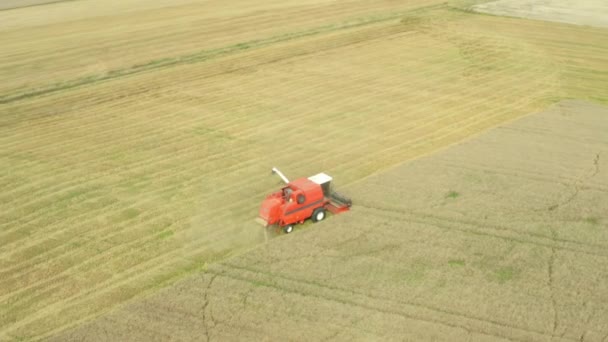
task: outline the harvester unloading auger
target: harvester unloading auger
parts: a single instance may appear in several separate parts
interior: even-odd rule
[[[286,233],[291,233],[295,225],[303,223],[306,219],[310,218],[313,222],[318,222],[325,219],[327,211],[336,214],[349,210],[352,204],[350,199],[332,190],[331,185],[332,177],[324,173],[320,173],[307,178],[301,178],[290,182],[280,170],[273,168],[272,170],[273,174],[277,174],[286,184],[282,189],[267,196],[263,202],[259,212],[259,217],[255,220],[265,226],[270,226],[275,225],[281,228]]]

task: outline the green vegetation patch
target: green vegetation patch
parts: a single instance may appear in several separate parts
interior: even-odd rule
[[[157,238],[161,240],[164,239],[166,239],[174,235],[174,232],[171,230],[167,230],[162,232],[157,235]]]
[[[461,195],[456,191],[454,191],[452,190],[447,193],[446,192],[445,198],[451,199],[455,199],[459,197]]]
[[[465,260],[461,259],[451,259],[449,260],[448,261],[448,265],[452,267],[462,267],[466,265],[466,264]]]
[[[121,216],[122,219],[127,220],[132,219],[138,216],[139,216],[140,212],[138,209],[134,208],[129,208],[122,211]]]
[[[512,267],[508,266],[506,267],[502,267],[496,270],[494,275],[495,275],[496,280],[501,284],[503,284],[507,282],[508,281],[512,280],[516,273],[515,269]]]
[[[584,219],[584,222],[591,225],[598,225],[600,222],[600,218],[596,217],[588,217]]]

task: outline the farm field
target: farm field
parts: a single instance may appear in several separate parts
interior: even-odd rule
[[[351,212],[270,242],[243,255],[214,264],[162,291],[50,340],[58,341],[133,340],[332,340],[405,340],[605,341],[608,336],[608,282],[608,164],[605,157],[608,152],[608,108],[579,101],[564,101],[543,112],[503,125],[462,144],[375,175],[345,188],[358,202]]]
[[[273,165],[294,177],[324,171],[333,175],[337,186],[353,190],[371,175],[462,141],[491,128],[541,110],[564,99],[575,98],[608,105],[608,29],[485,15],[467,11],[471,1],[335,1],[321,0],[248,2],[194,1],[105,1],[103,8],[87,0],[40,5],[0,11],[0,187],[0,340],[25,340],[46,338],[152,293],[190,275],[201,274],[206,280],[215,262],[266,246],[266,237],[252,221],[265,194],[277,188],[277,180],[268,174]],[[288,249],[293,237],[273,239],[270,245]],[[326,230],[315,227],[293,236],[297,237]],[[355,202],[364,203],[363,196],[354,192]]]

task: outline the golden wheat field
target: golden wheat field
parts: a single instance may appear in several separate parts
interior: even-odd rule
[[[597,167],[604,164],[606,117],[600,106],[608,104],[608,30],[600,25],[578,25],[484,14],[471,10],[485,1],[251,1],[82,0],[78,1],[7,1],[0,9],[0,322],[0,340],[81,339],[121,340],[168,339],[351,339],[464,339],[470,330],[474,339],[501,338],[517,340],[598,338],[607,333],[600,304],[607,294],[603,263],[580,258],[573,267],[596,267],[592,278],[573,276],[559,293],[530,287],[546,260],[548,249],[533,250],[494,246],[505,255],[473,256],[487,234],[522,234],[540,239],[575,239],[578,247],[601,258],[606,238],[605,172],[593,186],[598,195],[579,205],[586,210],[572,230],[546,230],[565,219],[548,209],[539,223],[533,214],[507,210],[514,201],[531,207],[554,195],[527,183],[523,173],[555,182],[579,179],[597,154]],[[554,147],[545,153],[565,162],[521,166],[491,164],[512,176],[505,186],[520,187],[501,198],[505,206],[494,207],[474,201],[461,209],[475,214],[477,236],[449,228],[419,230],[414,215],[398,212],[415,207],[461,227],[450,209],[433,202],[438,191],[445,201],[465,199],[464,189],[443,189],[440,171],[420,170],[413,192],[396,187],[380,208],[372,208],[378,192],[372,180],[387,175],[401,164],[446,148],[501,125],[553,106],[567,99],[577,99],[568,122],[533,126],[548,138],[571,134],[580,146],[572,151]],[[268,173],[273,165],[296,177],[326,171],[354,198],[353,211],[317,225],[296,228],[296,234],[271,238],[252,221],[265,194],[280,186]],[[497,163],[509,142],[521,141],[515,148],[523,154],[537,145],[525,128],[505,143],[478,139],[488,148],[474,160],[459,159],[453,163],[484,173],[483,156]],[[339,290],[339,298],[332,302],[296,289],[297,298],[287,297],[259,273],[260,264],[270,268],[265,276],[281,275],[294,286],[319,286],[318,291]],[[461,269],[481,279],[499,269],[497,285],[477,288],[465,276],[445,270]],[[582,290],[586,310],[554,309],[583,303],[560,302],[572,288]],[[391,241],[396,246],[389,258],[356,258]],[[506,302],[528,300],[520,294],[536,295],[537,312]],[[310,253],[309,264],[289,264],[290,254]],[[432,290],[438,281],[459,283],[444,292]],[[168,306],[144,315],[156,297]],[[256,300],[244,309],[233,305],[250,295]],[[453,264],[439,245],[450,242]],[[468,195],[482,200],[484,189],[477,187]],[[554,274],[568,282],[567,271],[555,268]],[[516,267],[508,263],[520,257],[531,260]],[[538,203],[521,193],[538,191]],[[582,154],[586,165],[571,165]],[[505,307],[501,312],[486,308],[493,304]],[[551,259],[567,258],[556,251],[551,252]],[[366,239],[356,239],[358,229],[366,232]],[[355,311],[349,301],[364,301]],[[337,260],[352,262],[342,270]],[[406,315],[393,306],[407,306]],[[424,331],[438,329],[435,338]],[[532,150],[529,159],[540,158]]]

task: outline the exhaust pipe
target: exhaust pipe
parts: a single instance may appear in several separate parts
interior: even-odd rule
[[[289,181],[281,171],[275,167],[272,168],[272,173],[275,174],[277,174],[286,184],[290,182]]]

